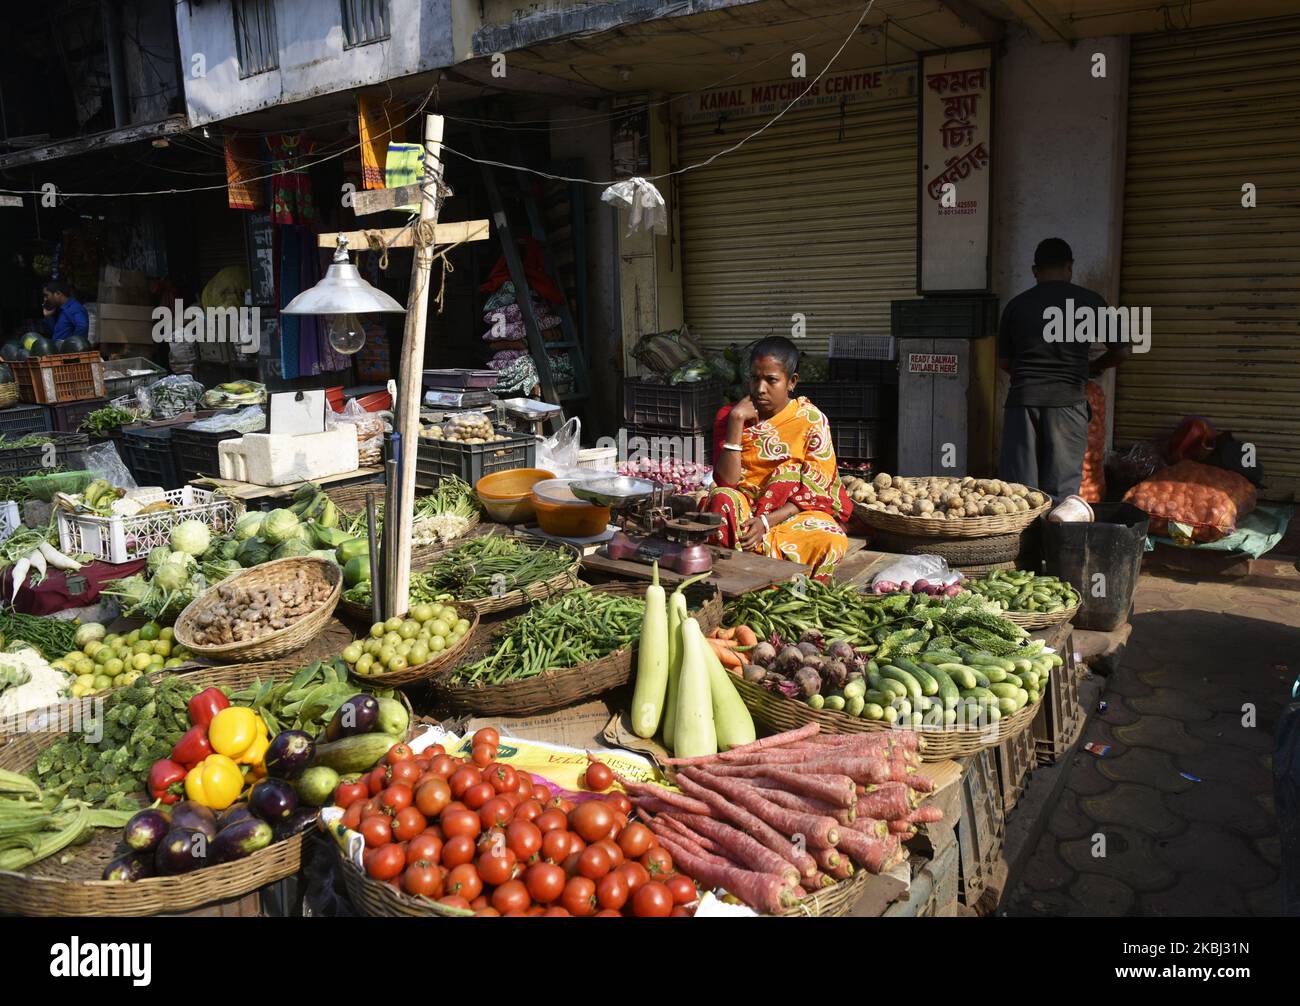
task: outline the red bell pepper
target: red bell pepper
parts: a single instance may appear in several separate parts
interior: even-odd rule
[[[224,693],[218,687],[209,687],[192,697],[188,705],[189,716],[192,724],[206,728],[219,711],[229,707],[229,701]]]
[[[184,795],[184,784],[187,772],[184,766],[170,759],[159,759],[151,768],[149,780],[149,791],[153,798],[167,804],[177,803]]]
[[[204,725],[195,725],[176,744],[171,754],[171,760],[184,766],[187,771],[201,762],[214,751],[208,738],[208,727]]]

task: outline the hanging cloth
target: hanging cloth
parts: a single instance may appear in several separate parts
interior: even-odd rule
[[[224,139],[229,209],[252,210],[261,208],[266,204],[262,181],[250,181],[263,173],[261,141],[256,138],[240,136],[236,134],[226,134]]]
[[[390,142],[387,150],[385,168],[385,180],[387,188],[396,188],[421,182],[423,174],[423,149],[421,144]],[[402,212],[419,213],[419,204],[410,204],[395,208]]]
[[[300,168],[301,160],[312,150],[313,142],[295,133],[283,133],[270,136],[268,141],[275,174],[272,180],[272,216],[275,223],[286,225],[317,221],[317,214],[312,200],[310,176]]]
[[[558,287],[546,272],[544,257],[540,243],[531,235],[526,235],[523,240],[525,246],[524,267],[527,282],[532,292],[555,304],[561,304],[564,298]],[[495,265],[487,281],[480,286],[480,293],[492,293],[511,279],[504,254]]]
[[[403,107],[401,103],[372,96],[358,96],[358,126],[362,166],[362,183],[364,189],[381,189],[386,187],[386,164],[389,145],[392,140],[400,138],[405,133]]]

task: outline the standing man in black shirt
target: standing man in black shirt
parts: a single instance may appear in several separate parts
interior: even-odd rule
[[[1033,270],[1037,285],[1013,298],[1004,309],[999,330],[998,366],[1012,376],[1005,405],[999,468],[1001,478],[1041,489],[1059,503],[1065,496],[1079,493],[1090,415],[1085,388],[1088,378],[1118,364],[1127,353],[1127,345],[1112,342],[1105,354],[1090,364],[1091,337],[1075,338],[1074,319],[1089,314],[1094,322],[1087,332],[1105,331],[1106,302],[1099,294],[1071,283],[1073,259],[1069,245],[1060,238],[1047,238],[1036,247]]]

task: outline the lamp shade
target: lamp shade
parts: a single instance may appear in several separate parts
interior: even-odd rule
[[[391,296],[366,282],[348,258],[346,239],[341,238],[332,263],[320,281],[295,297],[282,309],[282,313],[294,315],[343,315],[393,312],[405,313],[405,308]]]

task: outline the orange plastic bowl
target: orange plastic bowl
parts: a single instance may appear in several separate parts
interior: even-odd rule
[[[485,500],[516,501],[530,496],[533,487],[537,482],[555,477],[551,471],[534,468],[520,468],[491,473],[481,478],[476,485],[475,489],[480,498]]]
[[[540,526],[547,533],[563,537],[585,538],[601,534],[608,526],[611,514],[610,508],[587,503],[565,504],[550,503],[541,499],[534,493],[531,500]]]

